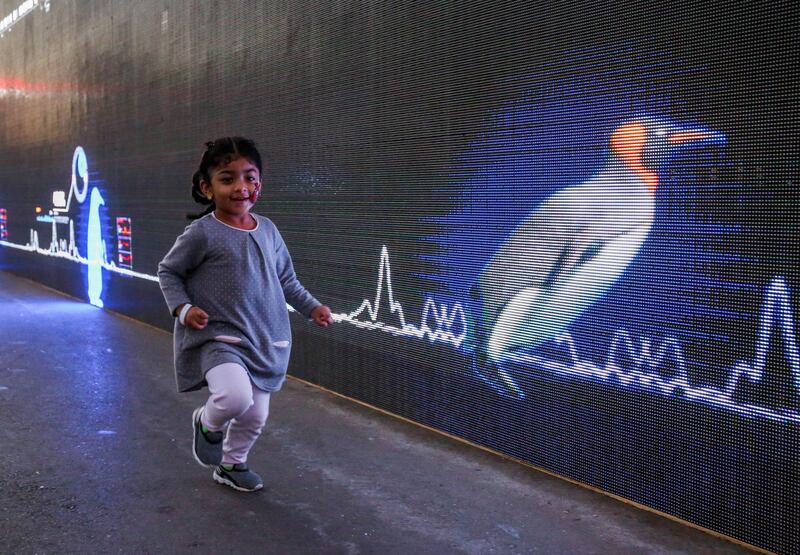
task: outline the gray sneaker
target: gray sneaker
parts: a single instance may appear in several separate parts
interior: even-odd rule
[[[221,465],[217,466],[213,474],[213,478],[216,482],[227,485],[239,491],[250,492],[260,490],[263,486],[263,482],[260,476],[254,472],[244,463],[236,463],[231,470],[227,470]]]
[[[200,418],[205,406],[202,406],[195,409],[192,416],[193,436],[192,452],[196,461],[203,466],[209,468],[213,468],[221,463],[222,457],[222,452],[224,432],[203,432]]]

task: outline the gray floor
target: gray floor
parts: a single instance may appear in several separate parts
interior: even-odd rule
[[[171,337],[165,333],[58,295],[32,283],[0,271],[0,417],[4,447],[0,452],[0,553],[405,553],[442,555],[452,553],[633,554],[735,554],[749,551],[676,523],[442,437],[292,380],[274,399],[268,428],[255,446],[248,461],[265,479],[265,490],[251,494],[239,493],[211,481],[211,471],[198,466],[191,457],[190,411],[204,401],[206,393],[177,394],[171,367]]]

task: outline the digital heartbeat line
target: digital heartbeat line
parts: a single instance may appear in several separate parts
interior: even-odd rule
[[[88,266],[99,266],[108,271],[127,276],[158,282],[157,276],[118,267],[114,262],[109,262],[105,253],[102,259],[92,259],[82,256],[79,252],[75,239],[74,224],[70,219],[69,224],[69,239],[59,239],[55,220],[52,224],[52,239],[48,248],[41,248],[37,230],[30,230],[30,241],[23,245],[4,240],[0,241],[0,245],[48,256],[65,259]],[[102,252],[106,253],[105,241],[102,241]]]
[[[360,328],[380,330],[394,335],[428,339],[431,342],[445,342],[457,348],[461,346],[466,334],[466,320],[463,309],[458,302],[451,308],[444,304],[438,304],[430,297],[425,301],[419,326],[407,323],[401,303],[395,300],[392,287],[390,262],[388,248],[382,245],[377,287],[374,302],[365,298],[357,309],[349,313],[333,314],[335,321],[350,323]],[[378,320],[385,284],[389,313],[397,315],[399,326],[387,324]],[[369,320],[358,319],[365,313],[369,316]],[[453,333],[454,324],[461,332]]]
[[[388,248],[384,245],[381,251],[378,282],[374,302],[365,298],[359,308],[349,313],[332,314],[335,321],[348,323],[360,328],[379,330],[393,335],[426,339],[431,342],[442,342],[450,344],[456,348],[460,347],[466,335],[466,319],[461,305],[457,303],[451,308],[444,304],[437,305],[433,299],[429,298],[425,301],[419,326],[407,323],[401,303],[395,300],[391,280],[391,270]],[[89,266],[98,265],[104,269],[118,274],[155,282],[159,281],[157,276],[118,267],[114,262],[109,262],[105,255],[99,260],[86,258],[80,254],[75,239],[74,224],[70,219],[68,240],[59,238],[56,223],[52,221],[52,239],[48,248],[41,248],[37,230],[30,230],[30,241],[23,245],[4,240],[0,241],[0,245],[48,256],[65,259]],[[392,325],[378,320],[384,291],[385,289],[390,314],[396,314],[400,325]],[[294,313],[294,308],[287,304],[287,309]],[[368,320],[358,318],[364,314],[368,316]],[[106,252],[104,240],[101,252]],[[460,332],[452,332],[454,325]]]
[[[669,396],[676,396],[722,408],[742,415],[786,422],[800,422],[800,412],[789,408],[775,409],[736,400],[734,396],[743,379],[756,384],[763,379],[770,342],[777,328],[782,335],[784,352],[795,388],[800,392],[800,358],[794,333],[789,290],[783,277],[776,276],[767,288],[759,319],[757,343],[754,357],[750,360],[740,360],[730,370],[722,388],[695,386],[690,384],[682,348],[678,340],[667,336],[656,346],[650,338],[640,337],[638,348],[627,330],[619,330],[613,336],[605,362],[602,366],[580,358],[574,339],[567,331],[553,341],[565,351],[566,363],[527,353],[513,353],[505,356],[503,360],[523,363],[548,370],[554,374],[588,379],[617,385],[621,387],[645,390]],[[658,372],[668,364],[675,365],[671,377]],[[620,365],[620,359],[626,355],[631,364],[627,366]]]

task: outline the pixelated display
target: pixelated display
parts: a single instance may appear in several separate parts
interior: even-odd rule
[[[155,277],[157,264],[199,206],[191,202],[190,185],[206,140],[233,134],[255,139],[265,160],[264,190],[254,210],[273,219],[288,243],[300,281],[333,311],[338,324],[323,331],[294,316],[291,374],[748,544],[781,553],[800,553],[800,395],[798,231],[798,8],[790,1],[748,6],[710,3],[551,4],[474,2],[392,3],[134,2],[0,1],[0,267],[169,330],[172,325]]]

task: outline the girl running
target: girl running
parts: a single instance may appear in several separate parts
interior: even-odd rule
[[[228,137],[209,142],[193,179],[192,195],[196,202],[209,205],[203,216],[188,226],[158,266],[160,285],[169,309],[176,318],[174,329],[174,360],[178,392],[186,392],[208,387],[210,395],[206,405],[196,408],[192,416],[194,457],[203,467],[214,468],[213,479],[241,491],[255,491],[264,487],[261,477],[249,469],[246,460],[267,419],[270,394],[280,389],[285,379],[291,346],[291,328],[286,304],[324,328],[333,323],[330,309],[319,302],[302,286],[296,277],[287,247],[273,222],[267,218],[250,212],[261,190],[262,159],[253,141],[239,137]]]

